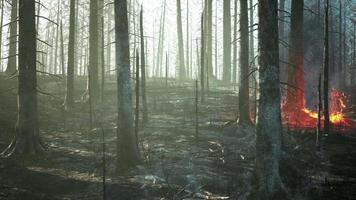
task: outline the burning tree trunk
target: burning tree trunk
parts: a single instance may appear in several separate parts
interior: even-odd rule
[[[287,113],[299,113],[304,107],[304,59],[303,30],[303,18],[304,0],[292,0],[291,28],[290,33],[290,46],[289,57],[288,78],[288,82],[289,86],[287,92],[287,96],[286,107]]]
[[[177,5],[177,26],[178,44],[178,56],[179,60],[178,65],[179,78],[184,80],[186,78],[186,74],[184,54],[183,34],[182,30],[182,26],[181,7],[181,1],[179,0],[176,1]]]
[[[75,0],[71,0],[70,3],[70,23],[68,51],[67,77],[67,81],[65,103],[66,108],[70,108],[73,106],[74,100],[74,66],[75,62],[74,57],[75,51],[74,53],[75,47],[74,41],[75,39]]]
[[[9,49],[8,58],[8,62],[7,66],[6,73],[10,75],[14,74],[16,72],[17,62],[17,18],[18,4],[18,0],[12,0],[11,3],[11,13],[10,30]]]
[[[43,152],[43,148],[40,140],[38,123],[37,100],[37,91],[36,62],[36,38],[35,15],[35,0],[19,0],[19,65],[18,88],[18,116],[17,120],[15,138],[9,146],[3,153],[4,156],[22,156],[26,154],[34,155]]]
[[[249,43],[248,38],[249,34],[248,23],[248,4],[247,0],[240,0],[240,66],[239,64],[240,70],[239,77],[240,82],[239,87],[239,123],[250,123],[249,108]]]
[[[330,123],[329,110],[329,0],[326,0],[325,11],[325,17],[324,32],[325,36],[324,41],[324,86],[323,90],[324,96],[323,100],[324,106],[324,134],[329,134]]]
[[[134,134],[133,121],[132,96],[130,76],[130,55],[127,10],[127,0],[115,0],[115,21],[116,45],[116,66],[118,90],[118,121],[117,125],[118,129],[118,141],[117,145],[118,157],[118,168],[125,171],[127,169],[140,163],[139,151],[136,144],[136,140]]]
[[[260,67],[259,70],[260,75],[259,77],[260,99],[258,107],[257,122],[256,159],[256,173],[258,180],[258,190],[261,199],[277,199],[281,198],[282,190],[283,187],[279,172],[280,159],[281,155],[281,136],[282,128],[281,124],[280,95],[279,63],[278,20],[278,0],[259,0],[259,49],[260,53],[259,62]]]
[[[231,17],[230,4],[230,0],[224,0],[223,3],[223,52],[223,81],[227,83],[231,83]]]

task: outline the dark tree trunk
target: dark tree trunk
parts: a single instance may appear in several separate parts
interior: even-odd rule
[[[89,76],[89,85],[90,83],[89,98],[93,99],[92,100],[92,103],[95,104],[98,102],[99,98],[99,87],[98,66],[98,30],[99,32],[98,25],[98,1],[96,0],[90,0],[90,5],[89,36],[89,69],[88,71],[90,75]]]
[[[19,65],[18,88],[18,115],[16,127],[16,134],[14,139],[8,148],[2,154],[6,156],[17,156],[32,155],[40,153],[43,151],[39,136],[39,135],[37,104],[37,91],[36,62],[36,37],[35,14],[35,0],[19,0]]]
[[[251,123],[249,112],[249,43],[248,36],[249,38],[248,17],[248,4],[247,0],[240,0],[240,66],[239,64],[240,70],[239,77],[240,82],[239,87],[239,123]]]
[[[304,62],[303,25],[303,18],[304,0],[292,0],[292,6],[290,38],[289,62],[288,71],[288,83],[290,86],[287,91],[287,100],[286,109],[290,111],[289,113],[293,113],[298,114],[304,107]]]
[[[137,147],[134,132],[133,123],[134,119],[132,105],[132,95],[130,75],[130,50],[127,11],[127,0],[115,0],[115,18],[116,50],[116,70],[117,74],[118,96],[118,135],[117,152],[118,150],[118,169],[125,171],[127,169],[140,163],[139,151]]]
[[[11,3],[11,17],[10,22],[11,20],[10,27],[10,34],[9,43],[10,41],[9,48],[8,61],[7,66],[6,73],[10,75],[14,74],[16,72],[17,64],[17,26],[18,24],[16,20],[17,20],[18,4],[18,0],[12,0]]]
[[[146,87],[146,71],[145,52],[144,38],[143,21],[143,11],[141,7],[140,18],[140,29],[141,47],[141,70],[142,88],[142,102],[143,108],[142,112],[143,116],[143,124],[146,124],[148,121],[148,111],[147,106]]]
[[[70,3],[70,21],[69,36],[68,53],[67,74],[67,78],[66,85],[67,83],[65,103],[66,108],[70,108],[73,106],[74,102],[74,78],[75,52],[75,25],[75,0],[71,0]]]
[[[281,192],[283,187],[279,171],[281,152],[281,139],[282,125],[281,127],[280,92],[279,65],[278,18],[278,0],[259,0],[259,49],[260,53],[259,62],[259,79],[260,97],[257,116],[256,163],[256,173],[258,180],[258,190],[260,197],[259,199],[278,199],[282,193]]]
[[[177,26],[178,44],[178,56],[179,60],[178,65],[178,74],[179,78],[184,80],[186,78],[186,74],[184,54],[183,34],[182,30],[182,26],[181,7],[181,2],[180,0],[176,0],[177,6]]]
[[[324,86],[323,91],[324,95],[323,99],[324,107],[324,134],[329,134],[330,125],[329,108],[329,0],[326,0],[325,9],[325,17],[324,32],[325,36],[324,41]]]
[[[231,82],[231,17],[230,4],[230,0],[224,0],[223,3],[223,52],[223,80],[226,84]]]

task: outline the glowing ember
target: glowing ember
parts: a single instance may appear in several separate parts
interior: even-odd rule
[[[283,120],[284,124],[290,127],[299,128],[313,128],[316,126],[318,115],[318,113],[309,109],[305,108],[300,109],[296,108],[292,110],[283,109],[282,105],[283,113]],[[346,97],[343,93],[336,90],[337,89],[332,89],[330,95],[330,123],[334,125],[334,126],[345,127],[349,125],[348,121],[345,116],[343,111],[346,106]],[[325,120],[324,119],[323,113],[321,113],[321,121]]]

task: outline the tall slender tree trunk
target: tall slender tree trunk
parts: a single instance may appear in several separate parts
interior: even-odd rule
[[[240,74],[239,95],[239,123],[251,123],[250,117],[249,104],[249,42],[248,38],[249,38],[248,15],[248,0],[240,0],[240,57],[240,71],[239,76]]]
[[[101,42],[101,57],[100,55],[101,61],[101,78],[100,99],[101,103],[105,102],[104,101],[105,87],[105,69],[106,71],[105,62],[105,49],[104,44],[105,40],[104,25],[104,17],[102,14],[101,19],[102,23],[101,24]]]
[[[326,0],[325,7],[325,15],[324,34],[325,34],[324,41],[324,78],[323,91],[324,95],[323,99],[324,107],[324,134],[329,134],[330,125],[329,108],[329,0]]]
[[[9,46],[8,61],[7,65],[6,74],[12,75],[13,74],[16,72],[17,64],[17,27],[18,23],[17,22],[18,0],[12,0],[11,3],[11,18],[10,20],[11,22],[9,26],[10,26],[10,35],[9,42],[10,42]]]
[[[2,34],[3,26],[2,28],[3,24],[4,8],[4,0],[1,0],[1,9],[0,24],[0,44],[2,44]],[[2,73],[4,69],[3,68],[2,61],[0,61],[0,69]],[[0,45],[0,59],[2,59],[2,45]]]
[[[305,102],[304,93],[304,55],[303,22],[303,18],[304,0],[292,0],[292,6],[290,38],[289,62],[290,64],[288,67],[288,83],[292,86],[288,88],[287,93],[287,100],[286,109],[291,111],[287,113],[294,113],[298,115],[304,107]]]
[[[201,103],[205,103],[205,65],[206,67],[205,60],[205,54],[206,50],[205,43],[205,36],[204,38],[205,32],[205,14],[206,6],[202,14],[201,21],[201,40],[200,65],[200,71],[201,89]]]
[[[218,6],[217,2],[219,1],[216,0],[215,3],[216,8],[215,9],[215,74],[217,80],[219,77],[218,59]]]
[[[61,18],[60,23],[60,30],[61,40],[60,38],[61,42],[60,40],[61,44],[61,70],[60,70],[63,77],[65,74],[65,66],[64,68],[65,63],[64,48],[64,42],[63,27],[63,23]]]
[[[59,38],[59,25],[56,25],[56,29],[55,46],[55,57],[53,69],[53,73],[56,74],[57,72],[58,64],[57,66],[58,62],[57,63],[58,59],[58,54]],[[58,1],[57,16],[57,22],[61,21],[60,20],[60,0]]]
[[[43,148],[40,140],[38,123],[37,100],[37,91],[36,62],[36,37],[35,14],[35,0],[19,0],[19,65],[18,88],[18,116],[17,120],[15,138],[9,146],[3,153],[4,156],[19,156],[34,155],[42,152]]]
[[[133,125],[134,119],[132,105],[132,95],[130,75],[130,50],[128,25],[127,10],[127,0],[114,0],[115,10],[115,24],[116,46],[116,66],[118,90],[118,121],[117,126],[118,140],[117,144],[118,158],[117,168],[123,171],[140,163],[139,151],[136,144]]]
[[[278,17],[278,0],[259,0],[259,65],[259,78],[260,98],[258,108],[257,120],[256,147],[256,173],[258,180],[258,187],[259,199],[273,200],[274,199],[281,199],[282,183],[279,170],[281,154],[281,131],[282,133],[280,102],[281,98],[280,93],[279,66]]]
[[[233,65],[233,71],[232,80],[234,87],[234,89],[236,89],[237,77],[237,32],[238,20],[237,16],[238,0],[234,0],[234,19],[233,42],[233,61],[232,59]]]
[[[177,27],[178,45],[178,62],[178,73],[179,79],[183,80],[186,79],[186,72],[184,54],[184,50],[183,37],[182,26],[181,7],[181,0],[176,0],[177,12]]]
[[[89,69],[88,71],[90,75],[89,82],[90,85],[89,96],[92,100],[93,105],[94,104],[98,103],[99,97],[99,87],[98,66],[98,30],[99,32],[98,25],[98,1],[96,0],[90,0],[90,6],[89,27]]]
[[[207,72],[207,81],[213,79],[213,57],[212,53],[213,49],[212,32],[212,16],[213,18],[212,9],[212,4],[213,0],[207,0],[207,12],[206,16],[207,16],[206,22],[207,20],[206,31],[206,56],[207,64],[206,62]]]
[[[143,21],[143,9],[141,6],[140,19],[140,29],[141,47],[141,66],[142,90],[142,96],[143,112],[142,110],[143,118],[143,124],[145,125],[148,121],[148,110],[147,106],[146,87],[146,71],[145,52],[144,38]]]
[[[165,27],[166,9],[166,0],[165,0],[163,6],[163,10],[160,22],[159,38],[158,47],[156,66],[156,76],[160,76],[160,71],[162,70],[163,56],[164,43],[165,33]],[[154,60],[154,57],[153,58]]]
[[[187,13],[186,20],[187,20],[186,27],[186,61],[187,77],[189,80],[190,76],[190,64],[189,59],[190,61],[189,54],[189,0],[187,0],[186,3],[187,8],[186,15]]]
[[[342,26],[343,23],[342,18],[342,12],[343,8],[342,5],[342,1],[339,1],[339,32],[338,36],[339,40],[338,55],[338,60],[337,77],[337,86],[339,89],[343,87],[342,80],[343,67],[342,56],[342,46],[343,41]]]
[[[223,80],[226,84],[231,82],[231,19],[230,4],[230,0],[223,0]]]
[[[70,3],[70,21],[69,34],[68,55],[67,71],[66,92],[65,104],[66,108],[70,109],[73,106],[74,102],[74,75],[75,55],[75,25],[76,27],[75,20],[75,0],[71,0]]]

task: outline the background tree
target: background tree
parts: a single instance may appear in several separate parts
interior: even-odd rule
[[[142,106],[143,112],[142,110],[143,118],[143,122],[145,125],[148,121],[148,110],[147,106],[146,87],[146,71],[145,52],[144,36],[143,23],[143,9],[141,6],[140,19],[140,29],[141,47],[141,69],[142,89],[142,100],[143,108]]]
[[[74,75],[75,55],[75,5],[75,0],[71,0],[70,3],[70,23],[69,34],[68,55],[67,72],[66,91],[65,104],[66,108],[70,108],[73,106],[74,100]]]
[[[231,83],[231,17],[230,4],[230,0],[224,0],[223,3],[223,52],[223,81],[227,83]]]
[[[18,4],[18,0],[12,0],[11,3],[11,13],[10,30],[9,47],[8,62],[6,72],[7,74],[11,75],[15,73],[17,69],[17,24],[17,18]]]
[[[186,74],[184,54],[183,34],[182,30],[182,26],[181,7],[181,1],[179,0],[176,1],[177,5],[177,26],[178,44],[178,62],[178,74],[180,79],[184,79],[186,78]]]

